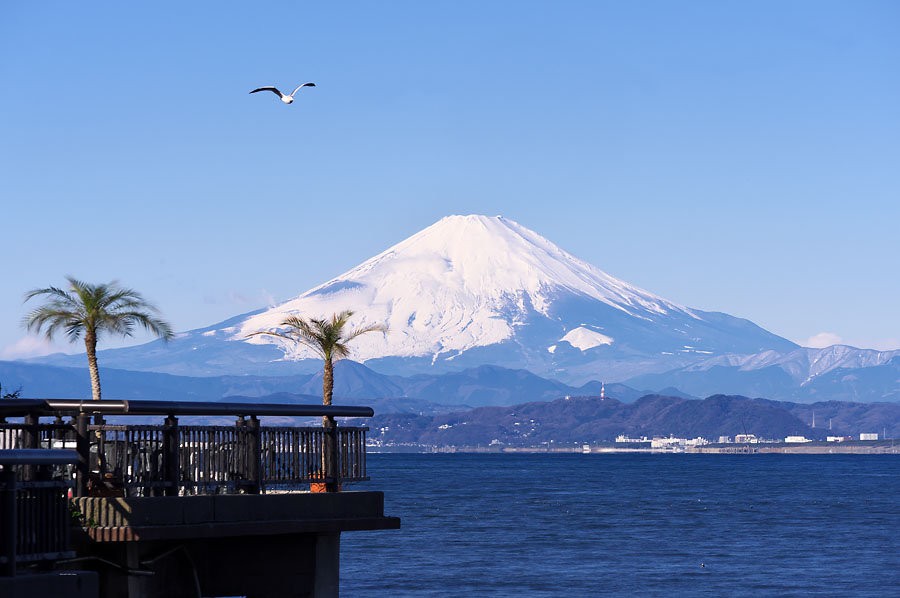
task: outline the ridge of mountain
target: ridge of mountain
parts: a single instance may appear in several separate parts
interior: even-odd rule
[[[751,355],[728,354],[703,360],[682,368],[685,371],[704,371],[716,366],[736,367],[742,371],[756,370],[771,366],[779,366],[789,374],[797,382],[806,383],[818,376],[839,368],[854,369],[884,365],[900,355],[900,350],[884,351],[861,349],[846,345],[833,345],[825,348],[810,348],[802,347],[787,353],[779,353],[775,351],[767,351]]]
[[[835,346],[822,349],[799,349],[788,354],[732,355],[722,356],[660,374],[646,374],[626,380],[627,385],[642,388],[658,388],[674,386],[694,396],[703,396],[713,392],[769,397],[775,399],[806,403],[827,400],[873,402],[900,401],[900,351],[872,351],[843,346]]]

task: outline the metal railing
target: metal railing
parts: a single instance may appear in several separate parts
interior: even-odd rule
[[[70,518],[66,493],[67,487],[66,482],[53,475],[54,469],[75,462],[78,456],[69,450],[0,450],[0,465],[4,468],[0,472],[0,576],[15,576],[18,565],[24,563],[41,563],[75,556],[69,549]],[[28,481],[19,481],[19,469],[28,465],[35,479]]]
[[[283,405],[209,404],[163,404],[159,401],[105,402],[46,401],[44,406],[27,412],[22,423],[0,423],[0,448],[70,448],[78,454],[77,464],[62,473],[62,481],[72,487],[74,496],[143,496],[265,492],[269,488],[298,488],[305,484],[324,484],[329,491],[337,491],[342,483],[367,481],[365,446],[367,427],[337,427],[331,415],[372,415],[369,408],[335,408]],[[262,427],[256,413],[294,415],[300,410],[307,414],[330,416],[327,427]],[[233,426],[180,425],[174,414],[191,415],[198,411],[205,415],[210,412],[239,415]],[[169,413],[163,425],[107,424],[96,411],[117,415]],[[24,465],[20,472],[23,479],[34,479],[33,467]],[[41,423],[39,418],[51,414],[57,419],[52,423]],[[94,424],[89,424],[91,407],[95,409]],[[63,421],[62,414],[71,415],[70,422]],[[0,419],[5,415],[0,403]]]

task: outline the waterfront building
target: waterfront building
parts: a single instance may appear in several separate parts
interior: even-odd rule
[[[878,440],[880,436],[876,433],[861,433],[859,439],[862,441],[868,440],[869,441]]]
[[[805,443],[812,442],[812,440],[808,439],[803,436],[787,436],[784,440],[785,443]]]
[[[691,439],[681,438],[671,436],[667,438],[655,437],[651,442],[651,449],[662,450],[683,451],[685,447],[695,447],[708,444],[707,440],[701,437]]]
[[[617,436],[615,442],[618,443],[645,443],[651,441],[647,437],[633,438],[627,436],[623,434],[619,434],[621,435]]]
[[[759,439],[753,434],[736,434],[734,442],[738,444],[753,443],[758,443]]]

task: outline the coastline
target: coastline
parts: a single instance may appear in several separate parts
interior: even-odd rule
[[[657,449],[646,447],[621,447],[610,444],[589,445],[591,450],[585,451],[582,445],[575,446],[545,447],[457,446],[397,445],[367,447],[370,454],[414,453],[425,454],[450,454],[454,453],[471,454],[615,454],[633,453],[646,454],[820,454],[861,454],[900,455],[900,442],[889,441],[858,441],[838,443],[830,442],[813,442],[798,444],[784,443],[713,444],[686,448],[682,450]]]

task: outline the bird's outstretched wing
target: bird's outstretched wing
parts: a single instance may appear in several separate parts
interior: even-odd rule
[[[315,83],[309,82],[303,84],[299,86],[291,93],[291,97],[300,89],[304,87],[316,87]]]
[[[280,97],[284,97],[284,95],[276,88],[272,86],[267,86],[255,89],[248,93],[255,93],[261,91],[271,91],[276,94]]]

